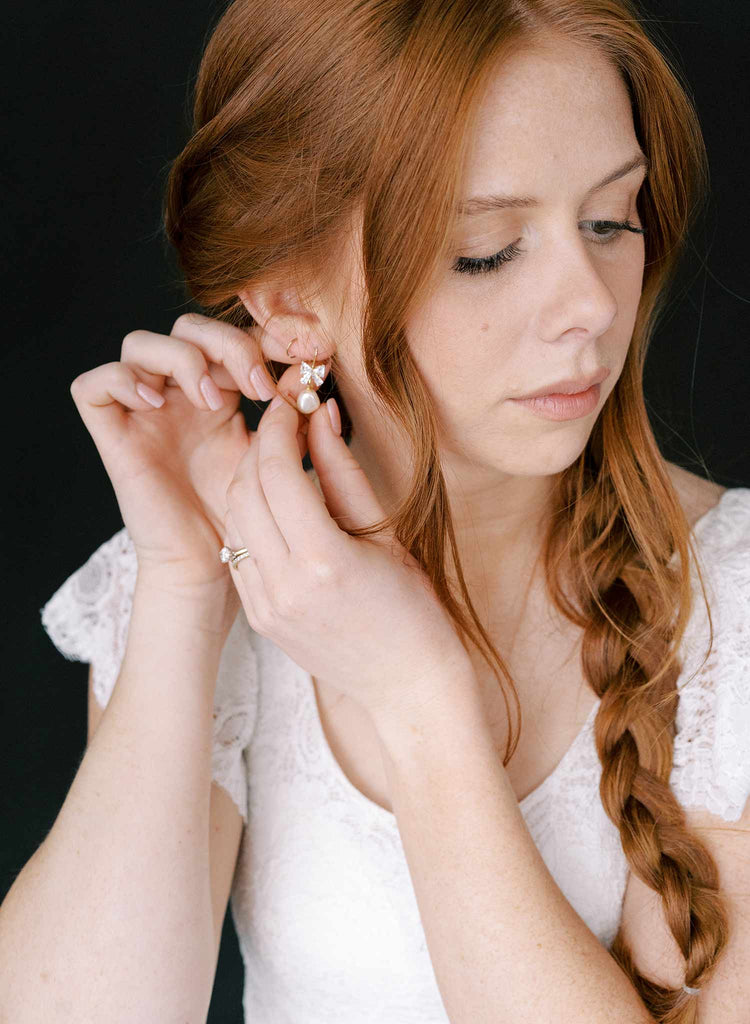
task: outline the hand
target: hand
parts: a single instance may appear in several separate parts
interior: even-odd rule
[[[385,515],[367,477],[341,437],[333,431],[324,405],[309,416],[307,443],[324,498],[302,466],[296,439],[301,414],[293,403],[282,400],[280,406],[266,408],[255,437],[239,462],[227,491],[226,538],[232,548],[246,547],[251,554],[229,569],[251,628],[283,649],[299,666],[361,704],[375,720],[430,700],[460,671],[467,671],[469,659],[449,616],[418,563],[393,535],[353,539],[342,529],[369,525]]]
[[[226,568],[217,555],[224,541],[226,490],[236,466],[249,447],[253,432],[248,432],[239,403],[240,391],[252,400],[261,398],[250,378],[250,369],[264,361],[261,346],[250,334],[231,325],[194,313],[179,316],[168,336],[144,330],[132,331],[123,341],[120,362],[110,362],[83,373],[72,382],[70,391],[80,414],[95,443],[114,488],[123,520],[136,549],[139,569],[166,586],[216,597],[215,591],[229,590],[239,608]],[[224,402],[218,410],[211,410],[198,385],[205,373],[210,373]],[[158,409],[142,398],[135,388],[141,382],[162,395],[165,403]],[[298,366],[291,366],[281,377],[280,384],[299,375]],[[270,358],[288,362],[286,353],[272,352]],[[300,451],[306,450],[303,438],[299,439]],[[282,347],[271,339],[267,344]]]

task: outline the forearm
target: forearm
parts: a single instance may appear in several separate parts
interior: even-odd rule
[[[213,695],[223,639],[212,630],[213,613],[139,583],[135,591],[126,652],[117,684],[50,833],[18,876],[0,908],[0,1019],[22,1023],[43,1020],[66,1022],[157,1020],[193,1022],[205,1019],[213,981],[214,945],[208,842]]]
[[[393,811],[396,816],[433,965],[444,1005],[452,1024],[556,1024],[583,1020],[590,1024],[653,1024],[651,1018],[628,978],[568,902],[550,874],[531,837],[481,709],[474,679],[456,680],[454,696],[425,705],[412,719],[376,722]]]

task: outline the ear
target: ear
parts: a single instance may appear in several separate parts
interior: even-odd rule
[[[237,294],[258,325],[257,329],[262,350],[267,359],[279,362],[292,363],[312,360],[317,346],[318,351],[317,362],[320,363],[332,357],[329,351],[330,345],[323,336],[322,325],[317,314],[308,307],[303,306],[295,290],[269,286],[243,290]],[[288,355],[286,349],[296,339]]]

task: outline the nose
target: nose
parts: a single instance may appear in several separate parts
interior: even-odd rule
[[[538,335],[544,340],[553,342],[572,331],[596,339],[611,327],[618,310],[617,300],[580,233],[576,238],[557,244],[554,258],[548,264],[548,271],[541,285],[544,290],[539,312]]]

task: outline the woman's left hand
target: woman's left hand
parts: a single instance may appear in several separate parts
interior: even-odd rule
[[[268,406],[227,490],[226,541],[232,548],[246,547],[250,553],[234,567],[227,563],[251,628],[279,646],[303,669],[359,703],[374,719],[396,716],[425,704],[456,680],[458,671],[469,671],[469,659],[451,619],[417,561],[391,534],[353,539],[338,524],[352,528],[370,525],[385,515],[367,477],[341,437],[333,431],[324,403],[309,418],[297,410],[293,395],[274,408]],[[308,418],[307,445],[326,501],[303,466],[298,432]]]

